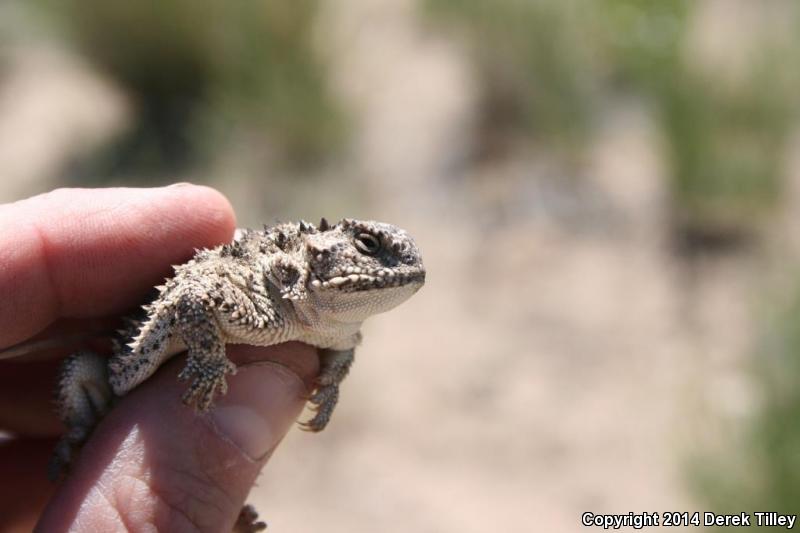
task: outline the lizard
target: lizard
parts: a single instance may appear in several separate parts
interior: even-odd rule
[[[53,480],[67,472],[84,441],[116,401],[148,378],[169,358],[187,351],[186,364],[177,379],[189,382],[181,400],[200,413],[212,409],[215,397],[227,393],[226,375],[236,374],[236,367],[225,355],[225,344],[240,343],[264,346],[296,340],[319,348],[320,370],[309,400],[314,416],[301,424],[302,428],[316,433],[326,428],[339,398],[339,387],[353,363],[355,347],[361,342],[361,325],[368,316],[387,311],[405,301],[423,286],[426,274],[419,249],[408,232],[390,224],[344,218],[333,226],[324,217],[317,226],[304,221],[265,226],[263,230],[240,229],[232,242],[209,249],[198,250],[190,261],[174,267],[174,275],[154,291],[154,297],[137,316],[129,317],[114,338],[110,359],[89,351],[80,351],[63,360],[55,393],[58,414],[67,429],[56,446],[48,471]],[[250,506],[244,506],[234,531],[259,531],[266,527]]]

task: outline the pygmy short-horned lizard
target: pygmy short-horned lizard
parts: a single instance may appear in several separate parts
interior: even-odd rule
[[[113,356],[109,360],[89,352],[80,352],[65,360],[57,390],[58,412],[68,430],[56,447],[49,474],[55,478],[68,468],[76,452],[117,397],[122,396],[152,375],[169,357],[188,350],[186,364],[178,379],[190,381],[182,400],[202,412],[212,407],[215,396],[227,392],[226,375],[236,373],[236,366],[225,356],[226,343],[240,343],[263,346],[295,340],[320,348],[321,369],[310,401],[316,414],[302,426],[314,432],[325,429],[339,397],[339,385],[350,369],[362,322],[369,316],[389,310],[406,300],[424,284],[425,272],[417,246],[406,231],[385,223],[345,219],[332,226],[324,218],[317,227],[305,222],[280,224],[260,231],[243,229],[232,243],[197,252],[192,260],[175,268],[175,275],[160,287],[154,300],[143,307],[143,316],[129,319],[115,341]],[[251,509],[245,508],[240,519],[258,529]]]

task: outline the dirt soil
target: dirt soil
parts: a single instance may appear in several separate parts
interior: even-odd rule
[[[747,417],[759,398],[744,369],[754,333],[751,313],[760,260],[742,254],[686,262],[675,258],[667,230],[665,169],[652,123],[636,102],[609,106],[580,180],[563,180],[558,167],[526,146],[515,147],[506,158],[472,165],[467,159],[476,97],[470,69],[461,50],[421,24],[411,0],[326,2],[319,33],[330,52],[337,89],[359,118],[354,161],[348,170],[363,185],[371,202],[355,216],[373,215],[406,227],[419,240],[429,274],[427,286],[405,306],[371,320],[332,424],[319,436],[293,430],[273,458],[250,497],[276,532],[402,532],[579,531],[581,512],[704,511],[689,489],[688,458],[719,436],[710,420]],[[127,111],[124,97],[83,67],[62,58],[25,52],[0,87],[0,199],[11,200],[51,187],[57,168],[84,147],[71,144],[73,138],[102,139],[121,129]],[[239,205],[258,183],[216,182]],[[38,153],[23,155],[15,148],[22,134]],[[266,213],[242,212],[242,220],[258,220]],[[58,82],[42,83],[41,75],[58,76]]]

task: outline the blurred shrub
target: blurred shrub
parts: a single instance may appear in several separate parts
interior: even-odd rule
[[[775,316],[768,316],[764,322],[769,328],[760,343],[753,371],[759,391],[760,408],[745,427],[732,428],[723,452],[713,457],[700,457],[691,470],[697,476],[694,480],[700,496],[717,512],[766,511],[796,514],[800,509],[800,290],[795,288],[788,306]]]
[[[783,177],[782,158],[793,121],[794,98],[791,89],[778,78],[778,64],[762,63],[750,73],[740,86],[723,85],[702,74],[680,69],[674,71],[674,82],[660,87],[656,95],[671,163],[673,203],[678,228],[690,237],[695,234],[728,235],[748,233],[756,229],[769,213],[774,211],[781,196]]]
[[[489,125],[511,126],[512,133],[544,142],[546,149],[569,153],[576,160],[591,131],[591,118],[620,96],[644,98],[652,106],[663,135],[671,171],[670,182],[676,234],[687,243],[697,239],[702,246],[751,232],[776,205],[781,193],[781,157],[794,117],[795,100],[800,88],[794,58],[797,50],[764,48],[751,62],[751,70],[744,83],[735,86],[711,72],[699,72],[687,64],[686,36],[688,23],[696,4],[687,0],[606,0],[600,3],[575,0],[427,0],[428,11],[435,19],[450,23],[469,44],[485,95],[483,114]]]
[[[635,90],[656,90],[674,81],[674,74],[681,61],[680,57],[683,40],[686,34],[686,23],[691,5],[690,0],[607,0],[597,4],[593,23],[599,26],[600,41],[595,46],[606,49],[612,81],[621,82],[623,86]]]
[[[579,154],[588,136],[592,117],[597,62],[593,60],[592,37],[584,32],[587,3],[573,0],[497,0],[490,2],[479,0],[427,0],[425,5],[430,17],[451,27],[467,43],[474,58],[482,90],[483,103],[481,112],[486,143],[491,144],[493,135],[512,133],[534,135],[536,140],[563,156],[571,157]]]
[[[756,54],[747,61],[747,70],[739,80],[725,79],[725,72],[700,71],[697,65],[688,65],[690,54],[686,49],[686,27],[693,5],[685,0],[609,0],[601,18],[619,77],[652,101],[663,133],[671,172],[672,204],[677,235],[688,245],[695,241],[703,247],[713,242],[734,241],[753,232],[776,207],[782,188],[782,158],[789,132],[795,118],[798,71],[792,59],[798,50],[774,47],[765,40]]]
[[[325,72],[313,51],[311,33],[317,6],[316,0],[300,0],[296,2],[199,2],[191,0],[144,0],[136,3],[99,0],[38,0],[86,56],[119,82],[133,97],[138,108],[138,123],[132,133],[118,145],[110,159],[124,166],[167,167],[183,166],[228,142],[235,142],[241,134],[253,135],[266,146],[293,161],[305,162],[325,154],[339,137],[341,122],[325,86]]]

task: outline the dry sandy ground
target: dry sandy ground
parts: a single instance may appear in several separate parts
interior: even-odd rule
[[[287,531],[389,531],[450,532],[579,530],[580,513],[699,509],[686,491],[684,465],[701,421],[697,409],[731,411],[724,387],[742,387],[736,357],[747,344],[749,318],[740,288],[747,272],[735,265],[723,265],[690,285],[666,252],[646,204],[654,199],[636,198],[628,212],[607,193],[603,198],[605,216],[594,222],[594,228],[566,229],[549,215],[490,228],[463,215],[462,209],[442,207],[442,217],[415,216],[407,223],[423,247],[430,281],[410,303],[367,324],[360,360],[346,386],[335,424],[321,436],[293,433],[275,456],[253,498],[263,506],[275,527]],[[627,124],[603,141],[594,170],[599,181],[639,179],[649,162],[615,157],[619,148],[646,155],[639,126]],[[511,179],[520,168],[494,168],[500,179]]]
[[[360,118],[353,171],[373,202],[361,212],[400,223],[418,237],[429,273],[428,285],[406,305],[365,325],[365,341],[330,429],[316,437],[294,430],[272,460],[251,497],[276,532],[394,532],[579,531],[581,512],[705,511],[687,489],[685,461],[702,441],[716,438],[707,420],[747,416],[758,398],[741,367],[753,335],[749,311],[757,269],[752,261],[735,257],[697,264],[692,270],[673,259],[665,235],[664,172],[652,126],[636,105],[610,111],[594,144],[584,183],[567,187],[540,158],[523,150],[507,161],[473,168],[455,165],[469,147],[473,103],[469,70],[457,48],[420,29],[411,3],[404,0],[328,2],[320,36],[330,44],[338,89]],[[69,67],[58,84],[25,83],[33,61],[0,88],[0,165],[6,173],[0,197],[7,200],[47,188],[59,162],[74,151],[62,131],[47,129],[72,117],[69,130],[94,140],[116,131],[125,112],[124,101],[80,67]],[[43,156],[29,169],[11,147],[25,126]],[[263,183],[218,182],[237,204]],[[249,212],[241,216],[245,221],[285,214]],[[41,107],[34,99],[40,94],[50,113],[28,116]],[[56,68],[45,62],[44,72],[52,74]]]
[[[752,336],[750,310],[754,267],[736,257],[687,267],[673,259],[666,237],[664,170],[652,126],[636,105],[610,111],[592,149],[585,183],[567,188],[551,168],[522,150],[507,162],[460,170],[452,165],[471,140],[460,133],[473,121],[469,71],[457,49],[415,26],[412,3],[394,0],[371,2],[353,0],[335,14],[331,38],[340,90],[362,116],[358,169],[370,178],[376,213],[402,222],[417,236],[425,254],[430,279],[423,291],[405,306],[368,324],[359,362],[348,382],[335,425],[322,436],[290,435],[253,494],[277,529],[288,531],[384,531],[391,532],[578,531],[581,512],[704,510],[688,491],[686,462],[697,449],[698,440],[718,439],[708,419],[744,417],[753,407],[755,394],[741,367]]]

